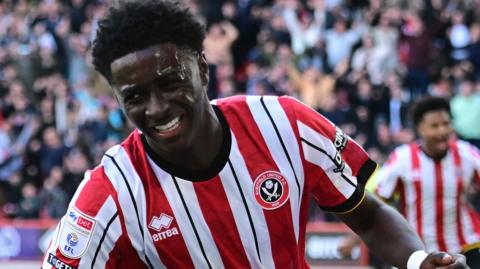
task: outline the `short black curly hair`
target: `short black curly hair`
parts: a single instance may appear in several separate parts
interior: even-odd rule
[[[429,112],[436,111],[446,111],[450,115],[450,105],[448,100],[444,98],[440,97],[432,96],[425,96],[420,99],[413,104],[412,109],[412,118],[414,126],[417,127],[419,123],[423,120],[424,115]]]
[[[92,55],[94,68],[100,73],[111,83],[112,76],[110,66],[113,61],[132,52],[150,47],[162,43],[172,43],[180,47],[188,48],[201,53],[203,49],[203,41],[205,37],[205,26],[192,14],[188,8],[179,1],[171,0],[119,0],[110,6],[108,11],[105,17],[99,21],[96,37],[93,43]]]

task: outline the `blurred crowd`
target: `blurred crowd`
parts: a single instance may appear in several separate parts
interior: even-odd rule
[[[480,147],[480,0],[257,0],[187,0],[188,5],[207,25],[207,35],[204,45],[211,76],[208,92],[210,99],[238,94],[287,95],[295,96],[329,118],[365,148],[377,162],[382,163],[395,146],[416,139],[408,115],[412,101],[426,94],[442,96],[451,100],[453,123],[458,136]],[[93,70],[89,53],[99,18],[105,13],[110,0],[2,0],[0,4],[0,218],[58,218],[65,213],[69,201],[87,169],[98,163],[106,149],[122,140],[132,128],[122,113],[107,83]]]

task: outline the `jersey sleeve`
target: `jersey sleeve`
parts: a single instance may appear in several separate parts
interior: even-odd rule
[[[471,144],[463,142],[464,143],[460,143],[460,150],[471,165],[473,169],[473,173],[472,182],[478,186],[480,186],[480,151],[478,148]]]
[[[472,161],[474,169],[474,181],[475,183],[480,185],[480,150],[474,146],[472,144],[471,149]]]
[[[381,197],[385,199],[391,199],[396,191],[398,185],[401,178],[402,166],[401,168],[401,163],[398,159],[399,151],[398,149],[391,153],[388,160],[379,170],[375,175],[375,177],[373,180],[377,182],[377,185],[375,189],[375,193]]]
[[[325,211],[337,213],[345,213],[355,208],[362,200],[364,196],[365,184],[376,168],[376,163],[371,160],[366,152],[353,140],[340,129],[322,115],[298,101],[290,97],[292,109],[295,113],[296,123],[304,161],[306,180],[310,191],[321,208]]]
[[[109,180],[105,175],[102,167],[100,166],[91,171],[87,172],[84,179],[79,187],[70,204],[66,214],[60,221],[56,228],[48,249],[44,257],[42,267],[44,269],[63,268],[67,269],[72,268],[118,268],[115,257],[119,256],[120,250],[118,242],[122,234],[122,230],[115,200],[115,194]]]

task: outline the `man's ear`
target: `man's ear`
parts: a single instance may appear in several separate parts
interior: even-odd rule
[[[199,67],[201,80],[202,80],[202,84],[205,86],[207,86],[209,82],[209,69],[208,65],[204,52],[202,52],[202,53],[198,60]]]

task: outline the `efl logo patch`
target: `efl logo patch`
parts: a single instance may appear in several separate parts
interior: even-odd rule
[[[281,207],[289,198],[289,189],[287,181],[281,173],[274,171],[268,171],[261,174],[255,179],[254,184],[254,195],[257,201],[264,209],[271,210]]]
[[[84,253],[87,248],[92,236],[96,221],[92,218],[83,213],[76,208],[73,207],[68,210],[66,218],[64,224],[60,233],[59,242],[59,248],[62,254],[67,257],[75,259],[81,257]]]

